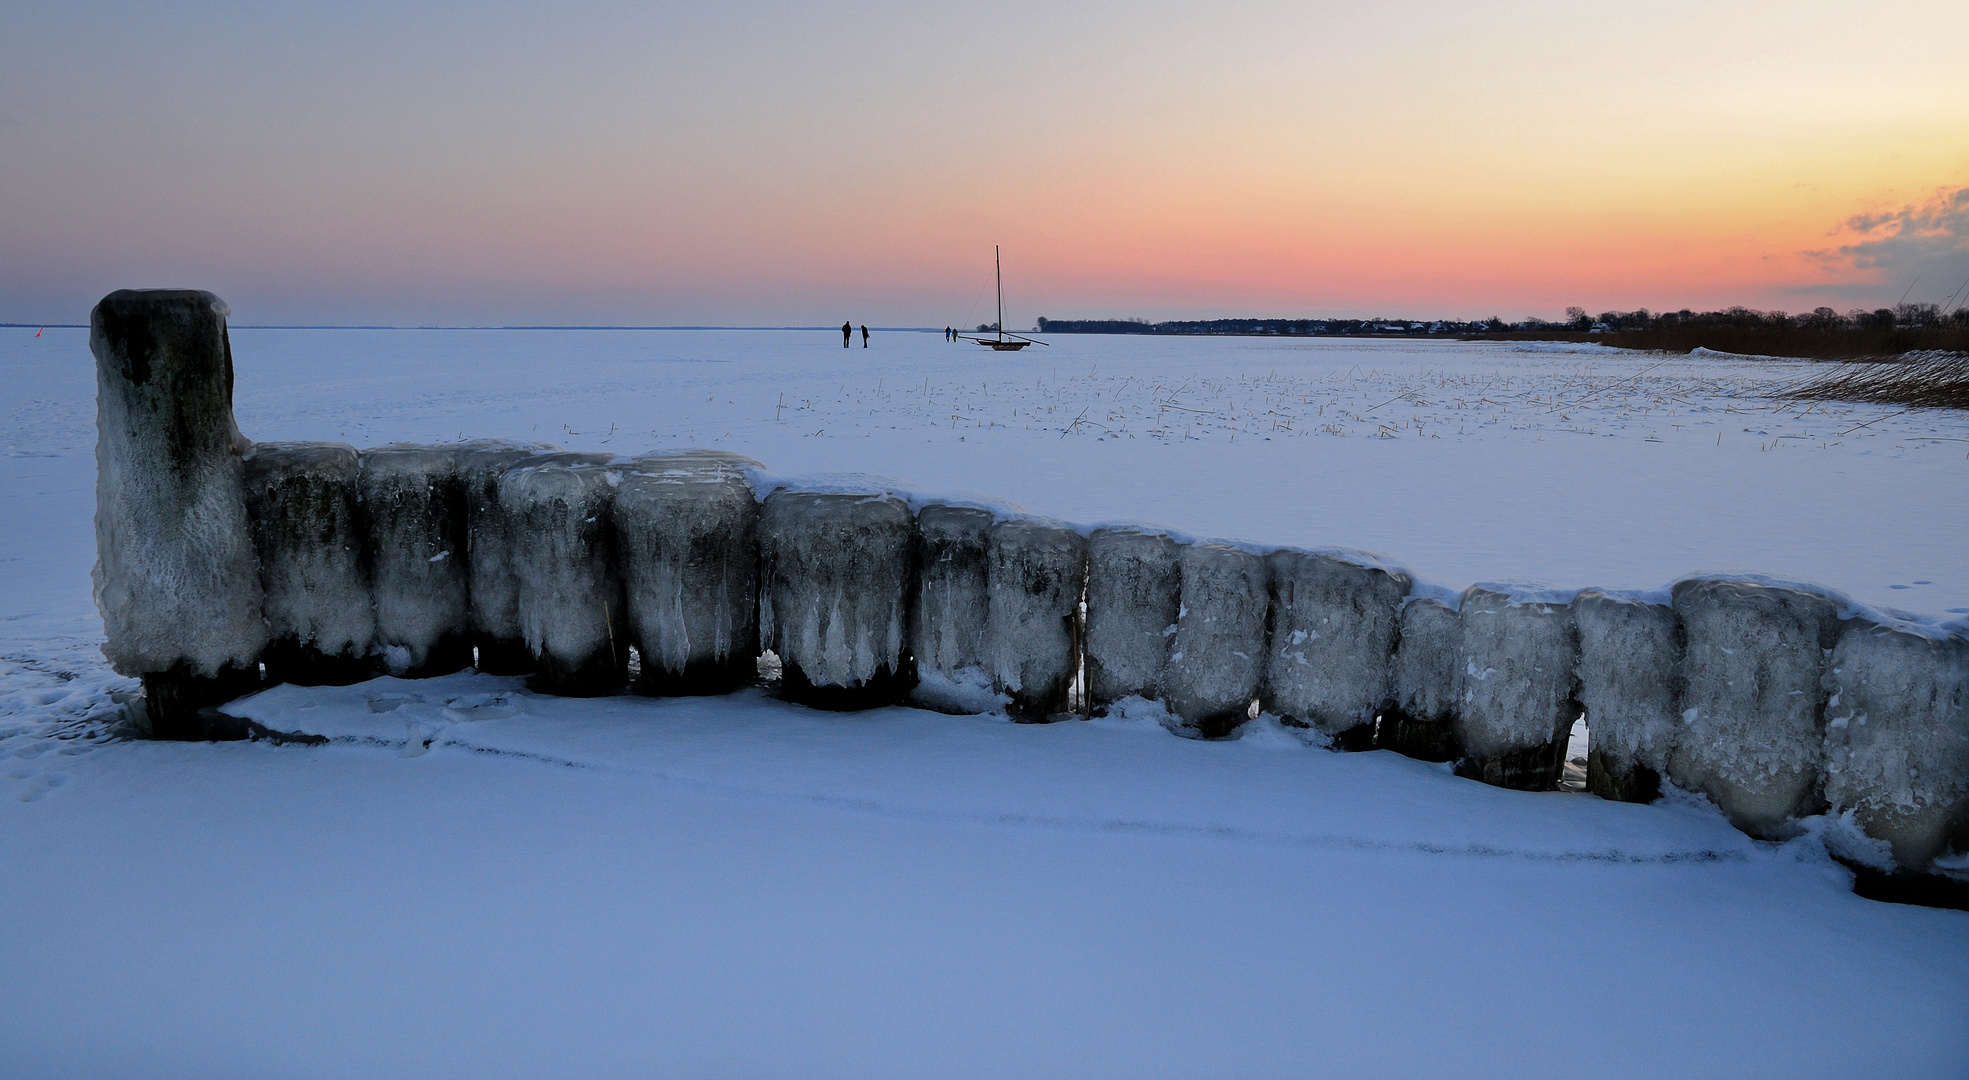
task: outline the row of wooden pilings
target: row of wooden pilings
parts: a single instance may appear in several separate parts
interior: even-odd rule
[[[1849,824],[1859,860],[1914,873],[1950,873],[1969,846],[1969,638],[1962,630],[1870,613],[1823,590],[1754,579],[1695,578],[1650,594],[1476,586],[1456,596],[1417,585],[1401,568],[1362,554],[1193,541],[1147,526],[1080,527],[997,509],[910,498],[882,489],[816,489],[766,480],[756,461],[701,450],[629,459],[496,441],[359,449],[335,443],[248,443],[233,424],[225,305],[206,292],[120,292],[105,298],[91,317],[99,380],[98,595],[112,664],[144,680],[149,721],[159,737],[209,738],[231,729],[211,707],[267,682],[346,683],[385,672],[414,677],[465,669],[530,675],[537,691],[567,694],[724,692],[759,681],[761,657],[776,658],[782,697],[833,710],[903,704],[1045,722],[1139,698],[1158,701],[1181,733],[1224,738],[1260,711],[1323,734],[1337,749],[1383,749],[1456,764],[1457,773],[1505,788],[1552,789],[1561,774],[1570,728],[1584,714],[1591,729],[1588,787],[1605,798],[1649,802],[1667,785],[1709,796],[1746,833],[1779,839],[1820,813]]]

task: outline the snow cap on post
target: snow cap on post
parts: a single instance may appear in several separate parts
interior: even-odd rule
[[[1931,871],[1934,860],[1954,847],[1958,853],[1969,854],[1969,642],[1959,633],[1947,636],[1918,634],[1861,617],[1848,620],[1831,657],[1833,692],[1825,711],[1826,797],[1833,815],[1848,815],[1865,836],[1888,846],[1894,865],[1874,868],[1919,874]]]
[[[1588,588],[1574,599],[1573,610],[1580,637],[1578,668],[1579,695],[1591,733],[1587,772],[1587,789],[1607,800],[1645,803],[1656,800],[1679,729],[1682,638],[1681,622],[1670,606]]]
[[[91,313],[90,346],[96,360],[98,417],[97,558],[93,573],[94,595],[105,629],[104,653],[117,672],[144,677],[155,735],[194,739],[207,735],[197,710],[227,700],[257,683],[257,661],[267,639],[257,562],[243,495],[241,453],[245,446],[232,415],[232,368],[224,302],[209,292],[190,290],[119,290],[101,300]]]
[[[999,522],[991,529],[988,553],[989,607],[989,640],[994,688],[1011,699],[1010,711],[1015,718],[1038,721],[1068,710],[1069,689],[1076,675],[1079,606],[1086,573],[1087,541],[1067,527],[1030,520]]]
[[[652,694],[724,693],[757,680],[758,504],[744,474],[759,463],[735,455],[700,451],[640,458],[623,466],[613,502],[617,555],[623,579],[630,636],[642,659],[638,691]]]
[[[919,539],[918,578],[912,609],[910,648],[916,663],[917,683],[910,696],[915,704],[938,711],[955,714],[991,712],[1002,704],[987,666],[990,616],[987,553],[994,514],[983,509],[930,504],[917,512]]]
[[[1736,827],[1758,838],[1779,839],[1793,833],[1793,819],[1818,812],[1822,804],[1826,651],[1836,643],[1837,609],[1827,597],[1800,589],[1744,580],[1696,579],[1677,583],[1672,590],[1672,605],[1687,629],[1681,728],[1669,761],[1669,778],[1677,787],[1709,794]]]
[[[519,584],[517,603],[521,633],[537,664],[532,686],[541,692],[573,696],[599,696],[619,692],[626,683],[629,637],[620,582],[614,563],[611,498],[622,477],[609,454],[560,453],[536,455],[502,475],[497,496],[510,524],[511,555]]]
[[[1407,575],[1319,554],[1284,549],[1271,555],[1273,628],[1265,663],[1264,699],[1271,712],[1312,725],[1351,748],[1366,749],[1372,744],[1376,718],[1392,704],[1394,655],[1402,602],[1413,584]]]
[[[1527,790],[1555,789],[1563,772],[1568,734],[1580,714],[1574,681],[1578,650],[1577,632],[1569,604],[1522,597],[1503,590],[1475,586],[1465,592],[1458,606],[1462,633],[1457,678],[1461,693],[1455,725],[1462,752],[1456,774],[1497,786]]]
[[[761,638],[782,661],[782,697],[819,708],[846,710],[870,708],[900,700],[913,681],[907,646],[907,626],[916,547],[914,518],[904,501],[886,493],[799,492],[780,490],[766,498],[759,526],[761,551]]]
[[[1174,645],[1170,658],[1167,702],[1171,711],[1204,738],[1222,737],[1246,721],[1259,691],[1267,644],[1266,628],[1269,599],[1269,566],[1263,557],[1226,543],[1201,543],[1181,547],[1182,586]]]
[[[1097,710],[1127,696],[1162,697],[1181,603],[1181,547],[1169,536],[1132,528],[1104,526],[1090,535],[1085,650],[1089,691]]]
[[[259,559],[266,622],[272,639],[263,656],[268,682],[302,685],[344,685],[366,679],[375,672],[370,654],[375,632],[371,590],[362,559],[363,535],[358,496],[359,457],[353,446],[327,442],[256,443],[244,456],[246,502]]]

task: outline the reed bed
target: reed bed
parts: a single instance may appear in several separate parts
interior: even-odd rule
[[[1926,353],[1891,359],[1846,364],[1834,371],[1788,389],[1786,396],[1811,400],[1853,401],[1900,405],[1910,407],[1969,409],[1969,353]]]

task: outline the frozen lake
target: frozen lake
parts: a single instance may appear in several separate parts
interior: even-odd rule
[[[1264,724],[1233,743],[1195,743],[1126,721],[1032,726],[895,709],[843,718],[744,694],[689,701],[543,699],[484,676],[261,695],[251,709],[344,740],[325,748],[103,741],[110,689],[87,575],[93,559],[94,377],[84,330],[0,331],[0,771],[0,903],[19,931],[0,951],[0,1058],[37,1075],[1474,1075],[1959,1076],[1969,1071],[1969,915],[1861,901],[1810,835],[1783,846],[1750,841],[1691,799],[1645,807],[1486,788],[1384,752],[1335,756]],[[1378,551],[1449,588],[1489,579],[1653,589],[1692,571],[1751,572],[1827,585],[1868,604],[1950,619],[1969,611],[1969,424],[1962,413],[1784,402],[1774,391],[1823,368],[1800,363],[1484,344],[1066,336],[1016,355],[899,332],[843,352],[833,331],[234,331],[237,417],[248,437],[380,443],[502,436],[626,454],[696,445],[747,453],[781,476],[874,472],[916,492],[994,496],[1067,521],[1149,520],[1202,536]]]
[[[336,439],[358,445],[508,436],[627,454],[701,444],[749,454],[777,473],[875,472],[921,492],[988,494],[1067,521],[1148,520],[1207,537],[1379,551],[1439,585],[1518,579],[1568,587],[1656,588],[1690,572],[1748,572],[1825,585],[1866,603],[1932,616],[1969,612],[1969,419],[1957,412],[1782,401],[1773,392],[1824,368],[1804,363],[1634,354],[1581,346],[1058,336],[1053,347],[999,354],[925,333],[878,333],[871,348],[840,349],[834,331],[388,331],[235,329],[237,419],[250,439]],[[0,522],[9,621],[0,634],[36,633],[89,612],[85,576],[93,555],[93,372],[84,330],[0,330],[0,362],[17,393],[0,414],[0,498],[33,500],[41,510]]]

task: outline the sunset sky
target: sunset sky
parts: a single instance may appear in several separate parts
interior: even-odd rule
[[[1969,276],[1969,152],[1969,3],[1134,3],[1103,4],[113,4],[6,4],[0,83],[0,321],[78,322],[101,294],[122,286],[196,286],[221,293],[241,323],[515,324],[519,323],[944,325],[987,319],[992,245],[1005,248],[1009,318],[1365,315],[1558,317],[1564,308],[1873,307],[1907,298],[1940,302]]]

